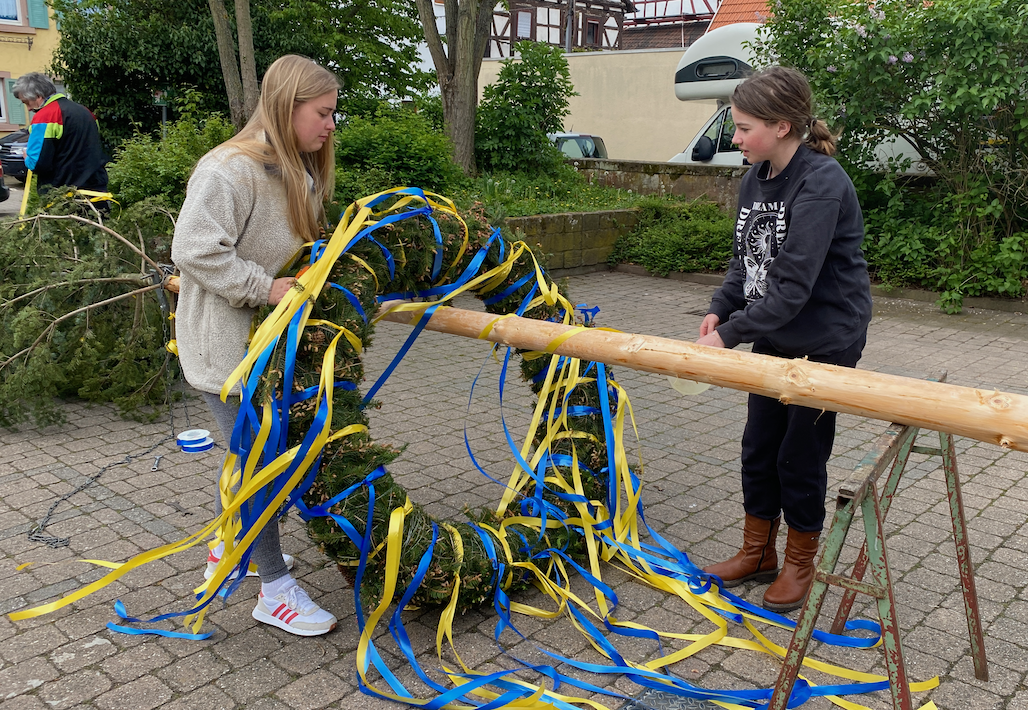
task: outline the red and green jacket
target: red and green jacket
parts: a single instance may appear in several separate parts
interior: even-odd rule
[[[102,149],[96,120],[89,110],[59,93],[50,97],[35,113],[30,126],[30,133],[25,160],[26,167],[38,177],[38,184],[54,186],[68,185],[84,189],[104,191],[107,187],[108,178],[104,167],[108,160]]]

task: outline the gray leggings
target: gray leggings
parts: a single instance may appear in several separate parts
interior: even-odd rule
[[[287,575],[288,570],[283,560],[277,521],[272,521],[266,526],[258,537],[251,556],[252,561],[256,563],[262,583],[268,583]],[[230,442],[232,433],[239,410],[239,405],[231,396],[228,403],[222,402],[219,395],[203,392],[203,396],[216,421],[226,443]],[[223,510],[220,498],[220,489],[216,489],[215,502],[217,515]],[[216,480],[220,479],[220,468]]]

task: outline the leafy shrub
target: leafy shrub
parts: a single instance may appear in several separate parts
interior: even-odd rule
[[[476,202],[483,203],[494,222],[497,217],[510,217],[571,212],[579,212],[631,208],[651,199],[628,190],[591,184],[571,166],[561,163],[553,172],[532,174],[497,172],[483,175],[468,182],[465,187],[454,192],[452,197],[459,206],[468,207]]]
[[[663,277],[672,272],[713,272],[725,270],[732,255],[733,218],[715,204],[706,202],[679,203],[660,198],[649,198],[639,203],[640,215],[638,228],[618,240],[609,259],[610,264],[627,263],[638,264]]]
[[[563,118],[569,113],[569,98],[575,95],[566,58],[559,48],[536,42],[524,41],[514,45],[521,58],[504,60],[496,82],[486,86],[476,116],[476,160],[481,168],[495,171],[552,172],[563,163],[563,156],[552,144],[545,134],[563,130]]]
[[[414,105],[418,113],[423,116],[431,127],[440,133],[444,132],[444,116],[441,95],[437,94],[429,94],[414,98]]]
[[[122,144],[113,162],[108,165],[110,189],[124,207],[149,197],[163,196],[167,203],[177,209],[184,202],[186,184],[193,169],[199,158],[234,134],[234,127],[217,113],[203,120],[187,117],[168,125],[166,138],[162,139],[146,134],[138,134]]]
[[[1024,293],[1024,235],[1028,230],[1028,116],[1025,112],[1024,89],[1028,82],[1028,35],[1024,33],[1026,5],[998,0],[969,3],[964,0],[879,0],[873,3],[838,3],[833,0],[777,0],[757,47],[764,61],[797,67],[809,77],[823,116],[844,130],[840,160],[852,174],[869,219],[868,251],[873,266],[885,280],[912,281],[944,292],[940,303],[947,310],[959,309],[962,296],[983,293],[1014,296]],[[939,185],[931,195],[912,185],[899,185],[885,197],[893,203],[883,207],[877,181],[862,177],[875,147],[888,137],[911,143],[934,173]]]
[[[337,166],[335,176],[334,209],[328,210],[328,217],[331,223],[338,222],[338,217],[349,204],[360,198],[377,193],[395,186],[400,183],[394,179],[389,171],[378,168],[358,169],[350,169]]]
[[[338,167],[346,173],[365,171],[374,171],[389,178],[384,188],[400,185],[410,185],[444,194],[464,179],[461,171],[452,160],[452,153],[450,141],[424,117],[407,108],[381,108],[371,117],[352,116],[336,130],[336,155]],[[343,185],[353,184],[354,179],[347,178]]]

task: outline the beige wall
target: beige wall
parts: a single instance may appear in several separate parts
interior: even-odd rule
[[[681,151],[716,109],[716,101],[678,101],[674,94],[674,73],[684,49],[643,50],[572,53],[568,58],[572,82],[579,95],[570,100],[570,114],[565,120],[565,130],[598,135],[603,138],[612,159],[655,161],[665,161]],[[479,89],[495,80],[500,68],[500,60],[483,60],[479,83]]]

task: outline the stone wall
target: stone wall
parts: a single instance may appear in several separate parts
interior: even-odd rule
[[[617,239],[633,229],[639,221],[635,210],[624,209],[582,213],[568,213],[509,218],[505,221],[512,237],[521,238],[533,247],[538,246],[547,259],[546,268],[556,275],[573,275],[607,268],[606,262]]]
[[[731,212],[735,212],[740,180],[749,167],[725,167],[615,160],[577,159],[571,162],[591,183],[629,190],[641,194],[674,194],[694,199],[704,197],[719,204],[722,208]]]

